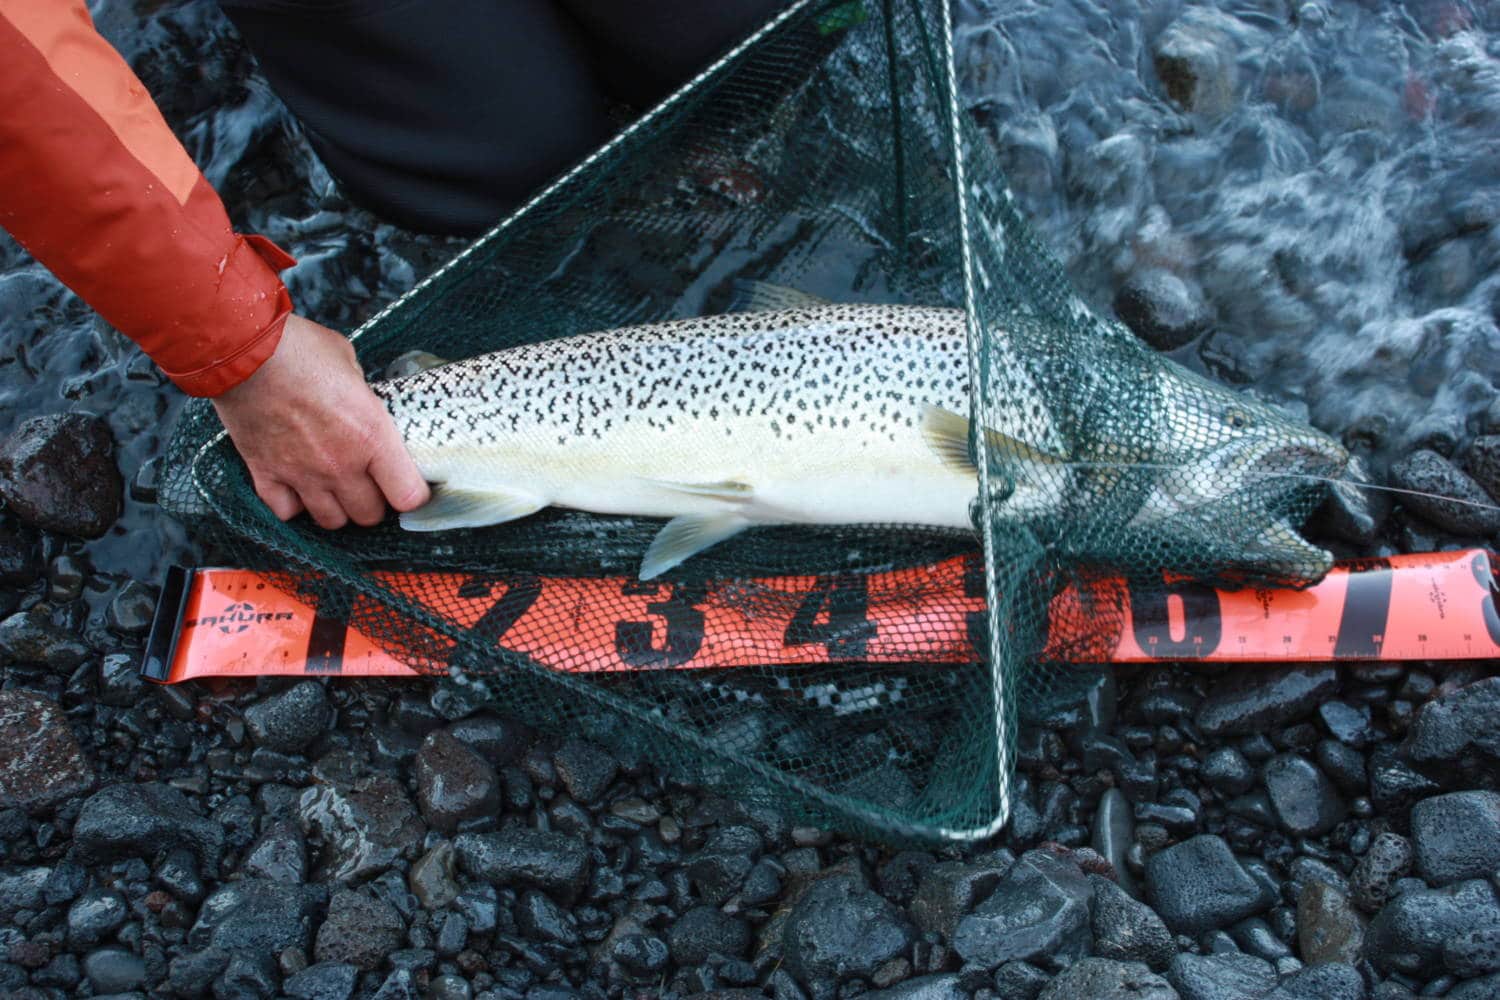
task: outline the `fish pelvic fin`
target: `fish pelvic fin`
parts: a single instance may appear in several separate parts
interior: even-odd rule
[[[977,475],[977,469],[969,453],[970,420],[944,408],[929,404],[924,407],[921,420],[921,429],[927,444],[944,465],[955,471],[970,475]],[[986,429],[985,433],[988,446],[1025,461],[1041,464],[1064,464],[1066,459],[993,429]]]
[[[727,513],[713,516],[683,515],[672,519],[660,530],[647,550],[639,571],[639,579],[644,580],[652,579],[677,566],[690,557],[736,534],[751,523],[736,514]]]
[[[514,520],[531,514],[548,505],[545,499],[500,487],[456,487],[444,484],[437,484],[432,487],[432,499],[422,507],[400,514],[400,524],[407,531],[425,532],[482,527]]]
[[[684,482],[656,479],[642,477],[641,481],[658,488],[694,496],[716,499],[732,503],[741,503],[749,499],[753,494],[753,487],[740,481],[729,480],[702,483]]]
[[[766,282],[744,279],[734,281],[730,312],[770,312],[826,306],[831,304],[829,300],[795,289]]]

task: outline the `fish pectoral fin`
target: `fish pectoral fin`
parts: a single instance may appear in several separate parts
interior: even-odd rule
[[[521,518],[547,506],[546,500],[502,487],[456,487],[437,483],[432,488],[432,498],[424,506],[400,515],[400,524],[407,531],[437,531],[488,526]]]
[[[804,309],[830,305],[830,301],[796,289],[756,280],[741,279],[735,281],[729,312],[772,312],[797,309]]]
[[[961,415],[927,403],[923,410],[921,429],[926,442],[939,459],[949,468],[967,475],[977,475],[977,469],[969,454],[969,437],[970,421]],[[1043,464],[1064,464],[1067,460],[993,429],[986,429],[985,433],[988,446],[1025,461]]]
[[[745,483],[733,480],[699,483],[665,480],[642,477],[641,481],[658,488],[695,496],[724,500],[728,502],[742,502],[749,499],[754,493],[753,487]]]
[[[437,356],[429,352],[418,350],[413,350],[400,355],[387,366],[383,374],[385,379],[395,379],[448,364],[449,360]]]
[[[645,554],[639,573],[640,580],[652,579],[673,568],[692,556],[732,536],[748,526],[748,520],[733,514],[724,514],[715,516],[684,515],[671,519],[656,536]]]

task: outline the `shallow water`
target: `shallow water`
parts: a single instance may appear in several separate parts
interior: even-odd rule
[[[1261,393],[1371,453],[1376,471],[1417,443],[1457,452],[1482,427],[1497,394],[1500,233],[1500,61],[1500,11],[1456,3],[1222,4],[963,2],[957,5],[963,92],[998,143],[1012,186],[1031,219],[1093,305],[1107,314],[1121,285],[1153,268],[1178,276],[1213,318],[1208,331],[1173,353],[1188,366]],[[212,3],[99,0],[91,6],[101,29],[136,68],[243,230],[266,233],[300,259],[285,277],[301,312],[336,328],[352,329],[431,270],[462,243],[408,234],[347,205]],[[33,414],[77,409],[107,415],[120,447],[120,467],[129,483],[160,450],[181,401],[138,352],[7,240],[0,240],[0,433]],[[125,515],[108,538],[87,549],[98,570],[153,579],[166,563],[195,557],[179,528],[150,504],[129,496]]]

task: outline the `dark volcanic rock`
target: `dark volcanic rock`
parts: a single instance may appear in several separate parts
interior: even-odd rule
[[[1201,835],[1157,852],[1146,862],[1146,881],[1150,900],[1169,928],[1181,933],[1198,934],[1227,926],[1267,908],[1273,901],[1263,886],[1244,869],[1222,838],[1214,835]]]
[[[751,940],[751,929],[743,920],[730,916],[711,906],[699,906],[688,910],[671,925],[667,937],[672,959],[681,967],[700,965],[714,954],[738,958],[748,953]]]
[[[1500,926],[1491,926],[1464,931],[1446,942],[1443,949],[1443,964],[1452,974],[1465,978],[1472,978],[1500,971]]]
[[[1211,752],[1203,763],[1200,774],[1214,789],[1228,796],[1242,795],[1254,785],[1256,771],[1239,751],[1231,747],[1222,747]]]
[[[1438,781],[1500,779],[1500,677],[1489,677],[1462,687],[1425,704],[1415,718],[1402,750],[1416,767]]]
[[[1350,877],[1350,889],[1353,900],[1362,909],[1370,913],[1377,912],[1388,901],[1395,883],[1410,872],[1413,864],[1413,851],[1410,842],[1400,835],[1389,831],[1382,831],[1374,840],[1364,856],[1360,859]]]
[[[344,963],[365,970],[379,969],[388,954],[400,947],[406,929],[399,913],[388,903],[351,890],[339,890],[330,900],[326,919],[318,930],[314,954],[317,962]]]
[[[193,998],[207,995],[211,984],[226,968],[230,957],[227,952],[216,948],[208,948],[183,954],[171,960],[168,972],[167,984],[171,992],[182,998]]]
[[[495,814],[500,807],[499,780],[493,767],[475,751],[446,731],[440,730],[429,735],[418,752],[415,764],[418,803],[427,822],[437,829],[450,833],[466,819]]]
[[[356,881],[376,875],[390,867],[407,849],[419,845],[426,828],[400,782],[388,775],[378,773],[359,778],[349,785],[318,785],[304,790],[298,804],[300,822],[305,831],[322,839],[324,846],[324,864],[330,877],[342,881]]]
[[[1371,752],[1369,769],[1371,797],[1377,810],[1398,821],[1404,817],[1404,813],[1417,801],[1439,790],[1438,784],[1412,768],[1395,747],[1386,744],[1378,746]]]
[[[1407,490],[1437,495],[1427,496],[1402,494],[1398,502],[1433,524],[1455,534],[1472,537],[1492,535],[1500,531],[1500,512],[1453,501],[1462,500],[1473,504],[1490,505],[1491,499],[1476,482],[1447,459],[1433,451],[1421,449],[1390,466],[1389,477],[1392,485]]]
[[[544,894],[533,890],[528,890],[523,895],[516,912],[518,925],[523,933],[534,940],[554,942],[567,947],[576,947],[579,941],[576,919]]]
[[[130,580],[125,583],[111,600],[106,611],[106,624],[115,633],[124,636],[135,636],[147,634],[154,618],[158,595],[155,588],[135,580]]]
[[[66,921],[68,946],[72,949],[82,951],[104,940],[123,924],[128,914],[126,902],[118,893],[109,890],[93,889],[78,898],[69,908]]]
[[[1297,902],[1298,941],[1302,960],[1308,963],[1334,962],[1352,964],[1357,963],[1362,955],[1365,937],[1365,921],[1355,910],[1344,892],[1320,882],[1315,882],[1303,887]]]
[[[116,994],[136,989],[146,980],[146,969],[142,959],[121,948],[105,948],[90,953],[83,961],[83,971],[97,995]]]
[[[74,828],[74,842],[83,861],[94,863],[130,856],[150,859],[173,847],[187,847],[196,853],[201,863],[211,869],[217,867],[224,848],[225,837],[222,825],[196,813],[185,796],[175,789],[163,784],[118,784],[101,789],[85,802]]]
[[[590,866],[589,852],[579,841],[560,833],[511,828],[495,833],[461,835],[454,840],[454,845],[462,870],[472,877],[500,885],[522,884],[551,892],[566,900],[574,898],[587,883]]]
[[[1091,924],[1095,955],[1130,962],[1144,962],[1149,968],[1159,971],[1166,968],[1175,953],[1173,938],[1160,917],[1146,905],[1133,898],[1111,880],[1097,875],[1089,875],[1089,881],[1093,889]]]
[[[1297,836],[1317,836],[1329,831],[1346,817],[1346,809],[1331,781],[1311,762],[1296,754],[1280,754],[1268,761],[1264,769],[1263,777],[1273,809],[1282,828]]]
[[[1226,681],[1218,681],[1199,707],[1195,722],[1206,734],[1219,736],[1260,733],[1310,715],[1321,701],[1337,690],[1338,676],[1334,666],[1322,664],[1287,668],[1273,671],[1247,668],[1236,672]]]
[[[39,665],[60,673],[67,673],[80,665],[92,654],[89,646],[67,631],[53,625],[46,614],[39,609],[14,614],[0,622],[0,660],[7,659],[14,662]]]
[[[1254,956],[1231,952],[1200,955],[1181,953],[1175,956],[1165,976],[1183,1000],[1242,1000],[1260,996],[1276,985],[1277,979],[1275,969],[1269,962]]]
[[[324,686],[316,681],[308,680],[253,704],[244,711],[244,721],[256,745],[287,753],[300,752],[325,731],[331,720],[331,712]]]
[[[1020,961],[1012,961],[1004,964],[995,972],[994,981],[995,988],[1001,1000],[1035,1000],[1050,981],[1051,977],[1043,970],[1029,963]]]
[[[408,874],[409,888],[425,910],[443,910],[456,899],[459,893],[459,887],[455,879],[456,861],[452,843],[444,842],[434,847],[413,864]]]
[[[603,796],[618,771],[618,762],[600,747],[582,740],[570,740],[562,745],[553,755],[553,763],[560,780],[571,796],[577,801],[585,803],[595,802]]]
[[[1500,500],[1500,436],[1492,433],[1475,438],[1471,444],[1466,457],[1465,466],[1467,472],[1489,495],[1492,499]]]
[[[20,519],[50,531],[87,538],[101,537],[120,515],[123,499],[123,481],[113,459],[113,440],[105,420],[81,414],[60,414],[29,418],[21,423],[0,446],[0,498]]]
[[[1487,877],[1500,870],[1500,793],[1488,791],[1464,791],[1429,798],[1415,805],[1411,812],[1411,824],[1417,874],[1433,885],[1439,886],[1466,879]]]
[[[1258,1000],[1365,1000],[1366,990],[1364,979],[1353,965],[1342,963],[1313,964],[1298,971],[1284,980],[1273,990]]]
[[[52,871],[46,867],[0,868],[0,919],[9,919],[16,911],[38,909],[44,902],[44,890]]]
[[[91,766],[84,756],[62,711],[55,702],[23,690],[0,691],[0,806],[18,806],[30,812],[40,812],[92,789],[95,780]]]
[[[860,881],[847,875],[826,876],[811,886],[788,915],[782,936],[787,968],[803,982],[856,976],[869,977],[882,963],[905,952],[913,941],[913,931],[903,915],[891,904],[862,885]]]
[[[448,726],[448,732],[460,741],[483,756],[492,766],[498,767],[512,762],[522,754],[534,739],[534,734],[530,727],[508,717],[483,713],[467,717]]]
[[[978,902],[991,894],[1009,868],[955,862],[940,862],[923,873],[910,905],[910,913],[919,931],[939,934],[946,940],[952,940],[957,924]]]
[[[971,993],[960,986],[960,977],[952,973],[917,977],[887,988],[861,994],[862,1000],[969,1000]]]
[[[1416,889],[1402,893],[1389,902],[1370,923],[1367,934],[1367,955],[1381,969],[1415,975],[1432,975],[1440,970],[1445,945],[1463,933],[1500,926],[1500,905],[1489,882],[1475,879],[1436,889]]]
[[[305,881],[307,872],[307,856],[306,845],[300,830],[290,821],[280,820],[273,823],[251,848],[243,866],[246,874],[289,884],[299,884]]]
[[[1167,981],[1139,962],[1129,962],[1097,957],[1087,957],[1061,971],[1039,994],[1038,1000],[1163,1000],[1178,1000],[1179,995]]]
[[[1121,286],[1114,300],[1114,310],[1121,320],[1149,345],[1159,351],[1172,351],[1187,344],[1210,327],[1213,316],[1199,288],[1168,271],[1157,269],[1145,269],[1133,273]]]
[[[990,896],[958,923],[953,939],[954,950],[967,961],[990,969],[1010,960],[1052,960],[1061,964],[1086,954],[1090,946],[1089,907],[1093,889],[1079,866],[1042,850],[1034,850],[1023,854]]]
[[[316,886],[292,886],[260,879],[245,879],[227,884],[208,897],[200,908],[196,922],[187,934],[189,946],[200,949],[212,946],[228,951],[244,949],[271,953],[287,947],[308,948],[312,920],[326,898],[326,890]]]

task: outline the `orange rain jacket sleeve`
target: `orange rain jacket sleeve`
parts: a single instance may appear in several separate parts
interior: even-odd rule
[[[111,324],[136,342],[185,393],[216,396],[248,377],[274,352],[292,303],[277,273],[295,261],[264,237],[236,235],[219,199],[178,141],[127,62],[96,32],[83,0],[0,0],[0,225]]]

